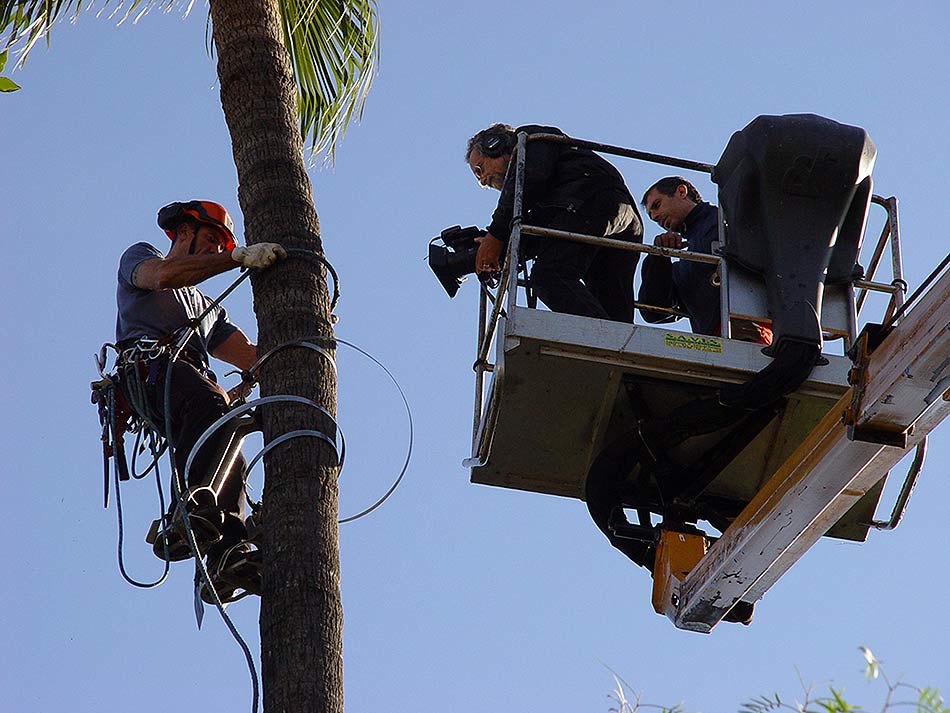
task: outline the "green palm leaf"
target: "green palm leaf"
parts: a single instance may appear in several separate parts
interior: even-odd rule
[[[378,18],[375,0],[280,0],[286,45],[291,57],[298,89],[301,132],[317,152],[326,149],[331,157],[335,146],[353,115],[361,116],[364,101],[375,74],[378,62]]]
[[[291,58],[297,87],[302,136],[315,152],[325,151],[331,157],[351,118],[361,116],[364,103],[377,69],[379,57],[379,34],[377,6],[375,0],[279,0],[285,44]],[[40,39],[49,40],[52,27],[60,20],[78,15],[96,4],[80,0],[0,0],[0,51],[16,46],[19,54],[17,66],[22,65],[30,51]],[[188,15],[195,0],[103,0],[97,15],[106,13],[122,22],[132,18],[134,22],[152,10],[168,12],[178,8]]]

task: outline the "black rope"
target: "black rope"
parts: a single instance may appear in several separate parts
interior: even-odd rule
[[[333,281],[333,285],[330,306],[331,313],[335,308],[340,298],[339,283],[339,279],[334,267],[323,255],[312,250],[303,248],[285,248],[288,255],[298,255],[316,260],[323,265],[331,276]]]
[[[132,459],[130,465],[130,476],[134,479],[138,480],[143,479],[154,469],[158,469],[158,463],[161,457],[165,452],[167,444],[163,442],[159,433],[152,428],[144,426],[137,433],[136,440],[133,449]],[[143,433],[147,433],[149,440],[149,450],[152,455],[152,460],[147,469],[139,473],[136,468],[138,453],[144,450],[145,446],[139,447],[141,438]]]
[[[157,587],[167,579],[170,569],[170,564],[167,552],[167,540],[165,544],[165,558],[163,572],[157,580],[150,582],[142,582],[135,579],[128,574],[124,562],[124,522],[118,469],[116,468],[114,477],[115,493],[118,527],[118,564],[121,575],[130,584],[136,587],[145,589]],[[164,495],[159,472],[157,456],[154,465],[161,512],[165,510]]]

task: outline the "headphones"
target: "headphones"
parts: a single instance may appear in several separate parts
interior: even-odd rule
[[[510,152],[508,137],[503,134],[499,134],[495,133],[491,134],[486,133],[482,135],[477,144],[479,152],[483,155],[489,158],[496,158]]]

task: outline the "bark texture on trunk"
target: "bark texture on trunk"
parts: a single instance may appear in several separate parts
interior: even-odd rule
[[[298,438],[276,448],[265,460],[263,563],[263,590],[260,616],[264,713],[315,712],[340,713],[343,709],[342,617],[339,574],[337,465],[331,448],[315,438]],[[211,11],[223,109],[230,132],[239,185],[239,201],[244,216],[247,243],[270,242],[322,252],[318,223],[303,157],[303,145],[299,130],[295,87],[289,57],[283,45],[277,3],[272,0],[212,0]],[[278,345],[312,335],[333,338],[324,272],[316,261],[294,256],[252,278],[261,354]],[[261,377],[261,395],[292,394],[312,399],[335,415],[337,378],[331,365],[311,350],[289,348],[266,364]],[[288,431],[316,427],[335,437],[332,424],[311,408],[280,404],[264,408],[265,443]]]

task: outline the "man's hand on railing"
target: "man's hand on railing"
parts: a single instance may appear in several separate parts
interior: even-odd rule
[[[658,247],[677,249],[681,249],[685,248],[687,244],[680,234],[673,232],[667,232],[656,236],[654,240],[654,245]]]

